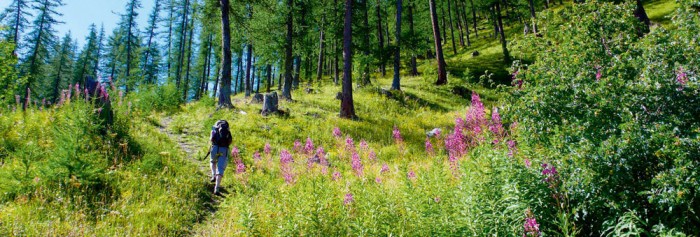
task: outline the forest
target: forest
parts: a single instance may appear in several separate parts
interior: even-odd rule
[[[7,0],[0,17],[0,236],[626,236],[700,236],[700,3],[696,0],[284,0],[121,0],[116,26],[92,21],[85,36],[56,30],[69,18],[61,10],[74,7],[75,0]],[[220,119],[228,121],[232,140],[220,186],[210,168],[213,127]]]

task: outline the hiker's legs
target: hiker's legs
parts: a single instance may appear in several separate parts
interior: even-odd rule
[[[218,159],[216,160],[216,164],[212,164],[213,168],[214,166],[216,181],[214,191],[216,194],[219,190],[220,184],[225,170],[227,166],[228,162],[227,155],[228,157],[228,149],[224,148],[220,148],[218,149],[217,150],[217,155]]]

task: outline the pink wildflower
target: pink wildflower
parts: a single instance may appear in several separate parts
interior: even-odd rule
[[[431,156],[435,155],[434,154],[434,151],[432,143],[431,143],[429,138],[426,138],[425,145],[425,149],[427,154]]]
[[[601,67],[599,66],[595,67],[597,68],[596,74],[595,78],[596,76],[596,81],[598,81],[602,78],[602,74]]]
[[[347,193],[345,196],[344,201],[344,205],[349,205],[353,203],[354,202],[354,198],[352,193]]]
[[[381,184],[382,182],[382,180],[378,177],[376,177],[375,180],[376,183]]]
[[[347,136],[346,139],[346,150],[349,151],[354,152],[355,148],[355,147],[353,139],[349,136]]]
[[[502,137],[504,129],[503,131],[502,121],[497,107],[494,107],[492,114],[492,116],[491,123],[489,127],[492,133],[498,138]]]
[[[352,167],[358,177],[364,176],[363,175],[363,164],[362,164],[359,156],[357,153],[353,153],[352,158]]]
[[[408,179],[412,180],[410,181],[415,181],[416,177],[416,175],[414,171],[412,170],[410,170],[407,175]]]
[[[686,85],[688,80],[687,75],[683,68],[684,67],[679,67],[679,68],[676,72],[676,79],[677,81],[680,85],[678,89],[678,91],[681,91]]]
[[[300,141],[299,140],[295,140],[294,143],[294,148],[295,152],[299,152],[298,153],[302,151],[302,146]]]
[[[370,162],[375,162],[376,160],[376,153],[372,150],[371,150],[368,155],[368,158]]]
[[[369,149],[368,143],[363,139],[360,142],[360,146],[361,150],[365,151]]]
[[[531,162],[527,157],[524,161],[526,168],[530,168],[531,166]]]
[[[238,148],[235,146],[234,145],[231,149],[231,157],[235,159],[238,158],[239,158],[240,153]]]
[[[516,145],[517,145],[516,141],[512,140],[508,140],[510,141],[507,141],[508,150],[509,150],[508,156],[511,157],[513,157],[515,152],[517,151],[517,149]]]
[[[333,132],[334,137],[338,138],[342,137],[342,133],[340,129],[338,127],[334,127]]]
[[[255,154],[254,152],[253,157],[255,162],[259,162],[261,159],[261,153],[260,155],[259,151],[255,151]]]
[[[540,236],[541,234],[540,230],[539,229],[539,224],[537,223],[535,218],[530,209],[526,209],[526,216],[525,221],[523,226],[524,228],[524,232],[523,236],[529,237],[532,236]]]
[[[337,181],[335,180],[339,180],[342,176],[340,172],[336,171],[335,171],[332,176],[332,180]]]
[[[388,166],[387,164],[383,164],[381,169],[380,172],[381,174],[382,172],[382,174],[390,171]]]
[[[393,131],[393,137],[396,142],[399,143],[403,141],[400,131],[397,126],[394,126]]]
[[[313,154],[314,150],[314,146],[312,141],[309,136],[307,139],[304,148],[304,152],[307,154]]]
[[[266,143],[264,147],[264,152],[266,155],[270,155],[271,153],[271,147],[269,143]]]
[[[244,163],[243,163],[241,159],[237,159],[235,160],[236,168],[236,173],[240,173],[238,174],[245,173],[246,171],[246,167]]]

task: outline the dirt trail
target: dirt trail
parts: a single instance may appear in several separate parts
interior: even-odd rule
[[[176,142],[181,150],[183,150],[186,154],[185,159],[198,167],[199,172],[198,176],[200,176],[202,180],[206,180],[206,188],[209,193],[209,199],[205,201],[204,205],[206,209],[207,213],[200,218],[197,222],[197,226],[201,224],[205,224],[209,219],[213,219],[217,211],[220,204],[224,199],[228,192],[222,187],[220,191],[225,195],[219,196],[211,194],[215,185],[209,182],[210,171],[209,162],[205,162],[204,160],[200,160],[206,154],[197,154],[197,144],[193,144],[184,138],[185,134],[179,134],[173,133],[170,129],[170,125],[173,120],[171,117],[166,117],[161,120],[159,128],[158,129]],[[196,226],[191,234],[196,236],[201,234]]]

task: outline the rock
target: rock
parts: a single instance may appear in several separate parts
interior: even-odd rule
[[[307,94],[311,94],[314,93],[314,90],[311,88],[307,88],[304,90]]]
[[[479,51],[474,51],[472,54],[473,57],[476,57],[480,55]]]
[[[246,115],[248,114],[244,111],[243,111],[238,112],[242,115]]]
[[[256,93],[253,97],[251,103],[258,104],[263,103],[263,99],[264,99],[262,94]]]
[[[264,117],[270,114],[275,113],[279,111],[279,103],[278,97],[276,92],[272,92],[272,93],[265,94],[263,100],[263,104],[261,113]]]
[[[335,99],[340,100],[342,100],[343,96],[341,92],[338,92],[335,98]]]
[[[430,131],[429,131],[426,133],[427,137],[431,138],[434,137],[438,136],[442,132],[440,128],[435,128]]]

